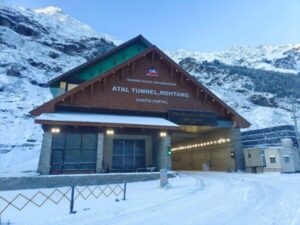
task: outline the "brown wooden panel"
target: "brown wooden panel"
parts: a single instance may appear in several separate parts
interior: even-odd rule
[[[183,74],[179,72],[174,72],[174,76],[170,77],[170,66],[165,60],[156,57],[152,64],[145,56],[135,62],[134,70],[134,74],[132,74],[131,66],[126,66],[124,69],[124,73],[121,80],[117,73],[107,77],[106,77],[104,89],[102,82],[98,82],[94,85],[93,98],[90,97],[90,90],[86,89],[79,91],[74,97],[72,105],[84,107],[100,107],[114,109],[121,109],[166,112],[170,109],[177,109],[194,110],[215,112],[220,116],[222,116],[219,111],[218,106],[208,101],[204,104],[197,96],[197,86],[185,78]],[[157,94],[163,91],[185,93],[190,97],[181,97],[146,94],[141,94],[135,93],[136,89],[140,89],[155,90]],[[158,77],[149,77],[145,75],[151,67],[155,68],[159,75]],[[66,99],[64,102],[58,103],[61,105],[71,105],[71,102]],[[123,91],[112,91],[119,88],[121,87]],[[175,86],[171,86],[171,84],[175,84]]]

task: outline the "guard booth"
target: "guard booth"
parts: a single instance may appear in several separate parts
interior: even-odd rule
[[[211,170],[232,170],[243,169],[243,155],[241,145],[239,129],[250,125],[247,121],[173,61],[159,49],[140,35],[108,52],[65,73],[49,82],[50,89],[53,95],[53,99],[31,111],[36,123],[41,124],[44,134],[38,170],[42,174],[79,173],[124,172],[155,171],[166,167],[173,169],[201,170],[203,163],[209,163]],[[170,148],[173,154],[166,154]]]

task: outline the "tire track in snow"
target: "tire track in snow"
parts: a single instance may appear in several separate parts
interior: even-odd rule
[[[295,175],[269,174],[249,174],[206,172],[184,172],[181,176],[189,176],[194,181],[191,187],[183,189],[181,192],[173,192],[177,187],[173,186],[173,190],[167,191],[163,194],[159,193],[154,198],[147,196],[136,200],[133,194],[132,199],[118,204],[114,210],[117,213],[108,215],[101,215],[95,212],[91,212],[88,214],[77,215],[71,219],[69,218],[63,223],[55,223],[61,225],[65,224],[82,225],[110,225],[114,224],[123,225],[137,225],[141,224],[158,225],[172,224],[173,225],[300,225],[300,189],[299,174]]]

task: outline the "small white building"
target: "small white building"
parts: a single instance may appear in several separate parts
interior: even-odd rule
[[[266,165],[265,160],[264,149],[262,148],[246,148],[248,149],[244,149],[244,156],[245,160],[246,172],[253,173],[262,173],[264,168]]]
[[[300,154],[299,150],[294,147],[293,146],[291,139],[286,138],[281,140],[281,146],[272,147],[268,147],[254,148],[244,149],[245,162],[246,166],[246,171],[254,173],[261,172],[276,172],[289,173],[296,172],[300,171]]]
[[[265,172],[281,172],[285,173],[296,172],[300,171],[300,169],[299,150],[294,147],[293,147],[291,139],[282,139],[281,142],[282,146],[278,147],[270,147],[265,149],[266,166],[264,169]]]

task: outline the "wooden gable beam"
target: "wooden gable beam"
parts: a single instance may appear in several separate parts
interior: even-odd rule
[[[155,56],[155,52],[153,51],[152,50],[151,57],[151,63],[153,64]]]
[[[120,76],[120,80],[122,80],[124,77],[125,72],[125,68],[123,67],[122,66],[121,71],[119,78]]]
[[[105,76],[103,79],[103,88],[105,91],[106,85],[107,81],[106,83],[107,78]]]
[[[70,95],[70,104],[73,105],[74,103],[74,94]]]
[[[94,83],[92,83],[90,87],[90,98],[93,98],[94,96]]]
[[[225,107],[221,106],[220,114],[223,115],[227,114],[226,113],[226,111]]]
[[[181,72],[180,74],[180,84],[182,84],[184,80],[184,76]]]
[[[208,93],[206,91],[204,97],[204,102],[207,102],[208,97]]]
[[[131,67],[131,76],[133,77],[134,76],[135,68],[135,63],[133,60]]]
[[[170,68],[169,76],[172,78],[173,76],[174,69],[172,65]]]
[[[197,86],[196,91],[196,98],[199,98],[200,94],[200,88],[201,87]]]

